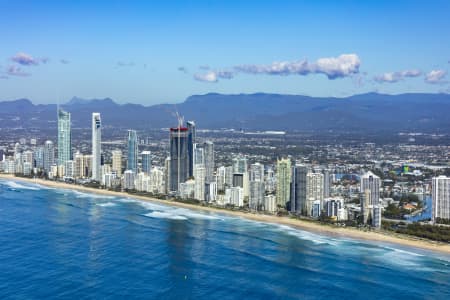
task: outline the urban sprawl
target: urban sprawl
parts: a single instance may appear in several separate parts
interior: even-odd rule
[[[22,176],[48,179],[147,196],[251,212],[284,215],[293,217],[332,223],[341,226],[354,226],[367,228],[396,230],[416,221],[429,226],[446,227],[450,222],[450,182],[448,161],[449,147],[434,147],[418,150],[420,146],[396,146],[408,156],[391,155],[384,149],[380,150],[374,143],[365,143],[356,150],[360,162],[339,163],[343,156],[351,157],[352,153],[347,148],[343,154],[336,149],[327,149],[327,161],[314,159],[314,150],[304,154],[295,146],[283,145],[278,148],[260,142],[265,139],[256,134],[248,136],[246,148],[262,149],[251,153],[235,151],[217,153],[215,142],[209,138],[198,138],[195,121],[184,122],[179,116],[177,126],[165,130],[169,137],[168,143],[149,143],[139,138],[136,130],[128,130],[125,142],[102,141],[103,124],[100,113],[92,113],[92,142],[89,150],[84,146],[76,147],[72,142],[71,114],[58,108],[58,123],[57,144],[50,140],[40,143],[34,138],[27,139],[23,138],[13,143],[0,145],[0,172]],[[426,163],[419,160],[420,152],[432,157],[437,148],[444,158],[440,165]],[[218,140],[224,150],[233,146],[222,140]],[[266,132],[267,136],[283,136],[283,132]],[[425,215],[425,211],[431,211],[430,216]],[[159,150],[150,151],[152,147]]]

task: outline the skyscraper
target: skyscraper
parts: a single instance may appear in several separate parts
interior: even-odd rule
[[[204,156],[204,150],[198,143],[194,144],[193,162],[194,166],[200,164],[204,164],[205,161]]]
[[[44,147],[42,146],[40,146],[36,148],[34,152],[34,167],[35,167],[39,169],[43,169],[44,167]]]
[[[194,171],[194,145],[196,142],[196,126],[194,121],[188,121],[186,122],[187,134],[187,138],[188,166],[188,176],[192,178]]]
[[[307,214],[306,210],[304,210],[306,203],[306,176],[308,172],[308,167],[304,165],[297,165],[292,168],[291,198],[291,202],[290,200],[291,205],[290,210],[292,213],[303,214]]]
[[[101,120],[100,113],[92,113],[92,179],[100,182],[101,178]]]
[[[265,188],[264,185],[264,165],[259,163],[255,163],[250,165],[249,170],[249,208],[253,210],[257,210],[261,209],[264,205]]]
[[[71,142],[71,114],[61,109],[58,109],[58,165],[65,165],[65,162],[72,159]]]
[[[263,181],[256,180],[254,181],[250,181],[249,204],[249,208],[253,210],[260,210],[260,209],[264,204],[265,190]]]
[[[170,180],[171,165],[170,167],[171,162],[171,158],[169,157],[167,157],[164,162],[164,193],[167,194],[171,191],[170,188],[171,178]]]
[[[198,200],[203,201],[205,200],[205,179],[206,171],[204,165],[205,164],[198,164],[194,165],[194,177],[195,181],[194,198]]]
[[[379,204],[380,178],[371,172],[370,171],[361,176],[360,187],[360,191],[362,194],[365,205],[372,207]],[[365,191],[369,191],[368,193]]]
[[[276,199],[276,203],[279,208],[286,208],[286,204],[290,199],[290,195],[291,173],[291,161],[288,159],[277,160],[277,184]]]
[[[306,199],[304,207],[304,214],[310,216],[314,216],[314,208],[319,207],[319,216],[320,214],[320,209],[324,208],[323,197],[323,190],[324,182],[323,184],[324,179],[322,173],[316,173],[308,172],[306,176]],[[318,217],[317,213],[315,216]]]
[[[432,182],[432,220],[434,224],[436,222],[437,218],[442,219],[450,220],[450,177],[442,176],[437,177],[433,177]]]
[[[112,171],[116,173],[116,175],[120,177],[122,174],[122,151],[118,149],[112,151]]]
[[[189,132],[187,127],[182,127],[170,128],[170,168],[169,181],[170,179],[169,190],[172,191],[179,191],[179,185],[184,182],[190,177],[189,173],[190,163],[191,162],[190,157],[191,157],[193,163],[193,151],[191,154],[189,151],[188,142]],[[192,152],[193,150],[193,144],[192,146]]]
[[[217,168],[217,190],[221,192],[225,190],[225,184],[226,170],[225,166],[221,166]]]
[[[260,163],[253,163],[255,164],[251,164],[249,168],[249,178],[250,182],[253,181],[264,181],[264,165]]]
[[[372,218],[372,222],[374,219],[374,209],[379,207],[380,202],[379,201],[380,178],[371,172],[370,171],[361,176],[360,185],[361,201],[361,213],[363,217],[363,223],[366,224],[370,215]]]
[[[55,153],[54,146],[53,142],[48,140],[48,141],[45,142],[43,152],[43,168],[46,173],[50,172],[51,168],[51,166],[55,164]]]
[[[324,178],[324,198],[328,198],[330,195],[330,176],[331,178],[330,174],[330,170],[329,169],[325,169],[323,170]]]
[[[137,134],[135,130],[128,130],[127,149],[128,147],[127,166],[127,170],[132,170],[136,175],[137,173],[138,153],[138,145]]]
[[[142,163],[142,171],[148,175],[149,174],[150,174],[152,166],[151,152],[149,151],[144,151],[141,153]]]
[[[214,146],[213,142],[209,141],[207,141],[203,144],[204,154],[204,160],[206,175],[206,182],[213,182],[214,180],[214,170],[215,166],[214,161]]]
[[[247,159],[246,158],[242,156],[238,156],[238,157],[233,158],[233,173],[240,173],[242,174],[248,171]]]

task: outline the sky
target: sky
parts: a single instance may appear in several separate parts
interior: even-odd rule
[[[65,103],[75,96],[83,98],[111,98],[120,103],[138,103],[146,105],[183,102],[189,95],[211,93],[239,94],[258,92],[342,97],[369,92],[376,92],[392,94],[424,92],[435,93],[450,93],[450,1],[401,1],[368,0],[364,1],[313,1],[251,1],[93,1],[32,1],[0,0],[0,100],[27,98],[36,103]]]

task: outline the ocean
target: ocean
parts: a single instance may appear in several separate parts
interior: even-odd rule
[[[10,180],[0,180],[0,299],[279,299],[450,299],[450,256],[401,246],[321,235],[285,226],[262,223],[224,215],[197,211],[144,202],[128,198],[105,196],[63,189],[56,189]]]

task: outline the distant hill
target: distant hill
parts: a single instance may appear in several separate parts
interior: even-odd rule
[[[100,112],[105,126],[142,129],[169,127],[177,124],[174,114],[176,110],[188,120],[195,120],[200,128],[227,128],[259,130],[294,130],[314,132],[329,131],[344,132],[389,132],[408,131],[439,132],[450,133],[450,94],[411,94],[389,95],[371,93],[342,98],[323,97],[324,98],[295,95],[266,94],[264,93],[229,95],[210,93],[211,94],[189,96],[183,103],[146,106],[134,104],[118,104],[109,98],[88,100],[75,97],[61,107],[72,113],[73,127],[90,127],[91,112]],[[0,102],[0,127],[29,127],[56,126],[56,105],[35,105],[28,99]]]

